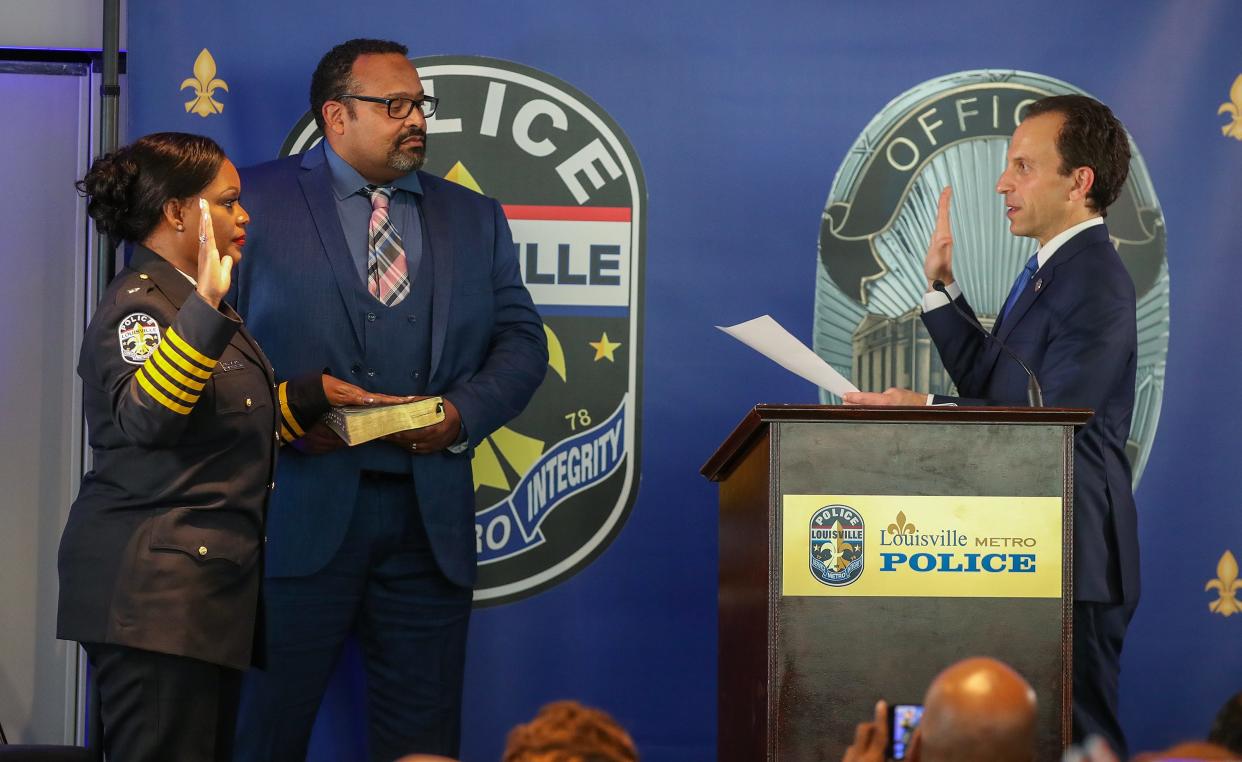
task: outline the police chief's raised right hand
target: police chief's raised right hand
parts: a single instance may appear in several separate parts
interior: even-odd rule
[[[196,276],[197,292],[216,309],[231,286],[231,272],[234,261],[231,255],[220,256],[216,243],[208,205],[205,199],[199,198],[199,227],[198,268]]]

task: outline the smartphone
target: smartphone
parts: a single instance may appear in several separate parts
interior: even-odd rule
[[[886,754],[890,760],[902,760],[906,759],[914,732],[920,722],[923,712],[923,706],[918,704],[889,704],[888,713],[889,747]]]

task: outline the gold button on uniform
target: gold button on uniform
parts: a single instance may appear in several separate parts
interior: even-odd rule
[[[199,556],[206,556],[208,552],[208,548],[205,546],[199,546],[198,551]]]
[[[251,398],[247,397],[245,400],[245,405],[247,408],[252,407],[253,403],[253,402]]]

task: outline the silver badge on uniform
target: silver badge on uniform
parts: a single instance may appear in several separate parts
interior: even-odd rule
[[[128,314],[118,325],[118,338],[122,357],[128,364],[143,365],[159,344],[161,339],[158,323],[149,315],[141,312]]]

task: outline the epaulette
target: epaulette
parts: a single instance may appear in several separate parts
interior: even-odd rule
[[[134,272],[118,283],[114,295],[114,303],[120,305],[136,297],[150,293],[155,288],[155,284],[147,273]]]

